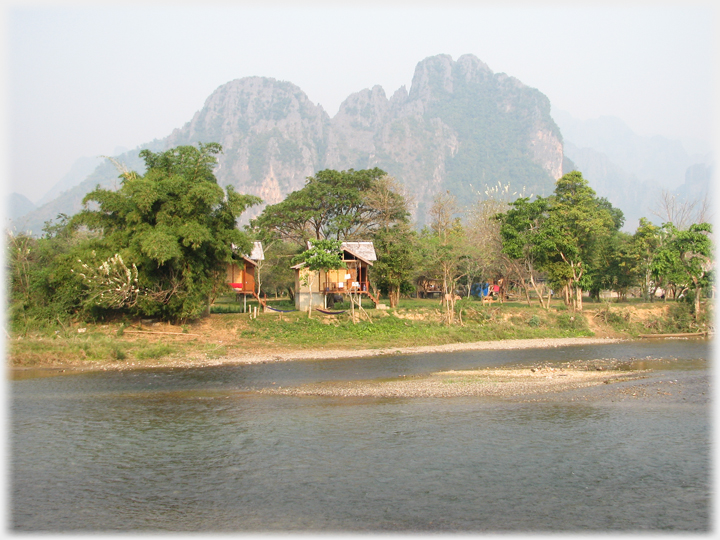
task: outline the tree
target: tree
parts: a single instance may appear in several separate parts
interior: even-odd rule
[[[337,270],[346,266],[342,259],[342,253],[341,242],[336,240],[310,240],[310,248],[292,258],[292,265],[303,264],[304,273],[302,279],[310,291],[310,301],[308,304],[308,317],[311,318],[312,306],[312,297],[314,280],[320,271]]]
[[[442,280],[443,303],[446,324],[451,325],[455,323],[455,292],[458,280],[465,275],[464,260],[467,256],[465,248],[466,238],[460,219],[456,216],[458,209],[455,197],[448,192],[436,195],[430,211],[431,221],[431,229],[423,229],[420,240],[422,261],[421,265],[426,275]]]
[[[410,214],[408,210],[410,202],[410,197],[405,191],[404,186],[393,177],[386,174],[375,176],[368,189],[362,193],[365,211],[366,232],[388,231],[397,224],[408,223]],[[373,169],[374,173],[383,172],[378,169]],[[356,234],[358,240],[363,239]]]
[[[599,301],[601,290],[612,290],[618,294],[618,301],[626,300],[628,290],[640,282],[640,277],[635,258],[632,251],[633,247],[633,236],[620,231],[614,231],[611,235],[604,237],[597,247],[597,254],[595,263],[588,273],[590,297]]]
[[[376,230],[406,219],[408,214],[404,198],[397,190],[397,185],[382,169],[375,168],[369,170],[349,171],[322,170],[307,179],[305,187],[289,194],[282,202],[266,207],[262,214],[251,223],[253,229],[301,244],[311,239],[361,240],[369,238]]]
[[[257,197],[238,194],[230,186],[225,191],[219,186],[213,173],[217,154],[223,150],[217,142],[196,146],[182,146],[159,153],[143,150],[139,155],[144,159],[147,171],[144,176],[128,171],[121,174],[122,182],[119,190],[114,191],[98,188],[84,197],[85,209],[71,219],[73,226],[83,225],[100,233],[93,246],[103,264],[119,255],[126,264],[137,268],[139,293],[133,305],[140,314],[181,321],[198,317],[208,310],[211,291],[224,283],[225,264],[231,261],[232,245],[242,252],[249,252],[251,247],[248,237],[236,228],[236,220],[249,207],[262,201]]]
[[[69,216],[60,213],[55,223],[46,222],[41,238],[35,238],[25,235],[8,234],[8,255],[10,286],[10,317],[13,324],[22,323],[26,330],[30,321],[57,322],[63,323],[70,316],[81,315],[87,317],[97,316],[99,310],[95,306],[85,304],[86,289],[80,276],[73,274],[72,269],[76,266],[78,257],[92,257],[92,249],[87,247],[94,235],[84,230],[79,231],[69,225]]]
[[[693,200],[683,199],[678,196],[673,194],[666,190],[662,191],[651,212],[659,217],[664,223],[672,223],[679,230],[687,230],[691,224],[706,222],[710,219],[710,198],[706,196]]]
[[[378,231],[374,237],[374,244],[378,258],[372,268],[372,272],[380,289],[387,294],[391,308],[398,306],[401,291],[411,285],[410,281],[412,277],[415,260],[415,251],[416,233],[412,231],[407,223],[399,223],[390,228]]]
[[[366,205],[374,210],[376,227],[372,237],[378,258],[372,268],[372,273],[380,290],[387,294],[391,307],[397,307],[402,289],[411,287],[411,279],[415,257],[415,244],[416,234],[409,226],[408,202],[402,186],[392,177],[385,175],[378,178],[363,196]]]
[[[653,270],[656,275],[665,275],[671,281],[687,289],[694,286],[694,298],[695,318],[699,317],[701,306],[700,302],[702,289],[707,283],[712,265],[712,243],[709,235],[712,231],[712,227],[709,223],[692,224],[687,231],[678,230],[673,224],[669,223],[662,226],[668,232],[668,239],[656,253],[653,264]]]
[[[35,255],[37,248],[37,240],[29,235],[23,234],[15,235],[8,232],[6,236],[10,277],[10,297],[17,300],[24,306],[30,305],[31,289],[31,273]]]
[[[258,273],[262,272],[262,283],[258,282],[258,287],[269,293],[274,292],[277,299],[278,294],[287,292],[291,300],[294,298],[295,291],[294,290],[295,284],[294,273],[291,267],[291,259],[302,251],[302,248],[297,244],[276,239],[271,239],[263,242],[265,261],[259,261],[258,268]]]
[[[652,266],[655,254],[661,245],[660,228],[645,218],[641,218],[638,227],[633,235],[629,251],[630,256],[633,261],[634,271],[642,282],[643,292],[643,298],[652,302],[655,296],[655,291],[657,287],[657,282],[652,280]]]
[[[527,198],[520,198],[513,202],[510,209],[504,213],[497,214],[496,218],[500,223],[500,232],[502,243],[502,252],[507,258],[508,264],[513,270],[525,292],[528,303],[530,305],[529,288],[533,288],[542,307],[548,310],[550,298],[544,299],[538,283],[538,265],[547,262],[547,253],[540,248],[541,238],[541,231],[548,216],[549,200],[537,196],[532,202]]]
[[[551,197],[548,215],[541,228],[538,248],[549,255],[545,265],[555,283],[564,282],[567,300],[575,311],[582,311],[582,290],[591,284],[587,272],[592,270],[597,260],[601,243],[614,231],[618,230],[622,225],[623,220],[621,211],[613,208],[606,200],[597,198],[594,191],[578,170],[565,175],[557,181],[554,193]]]
[[[501,225],[495,216],[507,208],[508,203],[495,197],[476,202],[470,209],[467,214],[464,226],[466,233],[467,240],[465,249],[468,256],[464,263],[467,282],[467,295],[470,296],[473,284],[476,278],[484,279],[493,274],[501,273],[505,275],[502,253],[502,239],[500,231]],[[486,189],[486,195],[491,193]]]

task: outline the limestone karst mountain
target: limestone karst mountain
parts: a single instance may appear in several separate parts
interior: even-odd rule
[[[378,166],[401,180],[417,202],[416,219],[421,223],[436,193],[448,189],[463,203],[472,203],[487,186],[510,184],[511,191],[544,194],[553,190],[555,180],[562,175],[562,144],[559,130],[550,116],[550,103],[543,94],[504,74],[495,74],[483,63],[472,55],[461,56],[455,63],[447,54],[426,59],[417,65],[409,94],[402,87],[388,100],[380,86],[353,94],[343,102],[337,115],[333,117],[324,166],[331,168],[364,168]]]
[[[474,201],[487,185],[510,184],[510,191],[540,194],[551,193],[555,180],[562,175],[563,150],[560,131],[550,116],[550,103],[542,93],[503,73],[493,73],[483,62],[469,54],[455,61],[445,54],[424,59],[417,65],[409,93],[403,86],[388,99],[380,85],[348,96],[333,119],[292,83],[261,77],[250,77],[228,82],[213,92],[191,120],[164,139],[154,141],[116,158],[141,173],[137,154],[142,147],[157,150],[201,142],[219,142],[224,149],[215,173],[221,185],[233,185],[237,191],[257,195],[269,204],[281,201],[287,194],[302,187],[306,178],[319,170],[380,167],[400,180],[415,202],[414,216],[421,225],[436,193],[449,189],[462,204]],[[17,229],[39,233],[45,220],[54,219],[58,213],[72,214],[78,211],[83,195],[98,185],[110,188],[118,183],[115,167],[106,162],[76,187],[16,222]],[[256,215],[262,208],[254,208],[251,215]]]

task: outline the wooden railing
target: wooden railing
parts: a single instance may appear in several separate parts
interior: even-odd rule
[[[365,281],[361,282],[354,282],[349,280],[344,282],[326,282],[324,288],[324,292],[329,293],[358,292],[367,292],[370,290],[369,286],[369,282]]]

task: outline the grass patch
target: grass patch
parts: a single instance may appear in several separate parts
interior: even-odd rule
[[[113,360],[127,360],[129,346],[113,337],[98,333],[92,333],[81,336],[67,336],[60,333],[54,334],[50,336],[42,335],[35,335],[12,340],[8,343],[11,363],[29,366],[38,365],[51,365],[88,361],[93,362]]]
[[[175,352],[175,348],[165,343],[156,343],[143,348],[136,352],[136,357],[141,360],[150,359],[158,359],[172,354]]]
[[[489,304],[464,299],[457,304],[458,324],[451,326],[444,325],[440,301],[431,299],[402,299],[398,308],[386,310],[371,309],[369,302],[364,309],[370,319],[353,323],[349,311],[337,316],[328,316],[314,311],[310,319],[306,312],[258,313],[256,320],[232,310],[177,328],[178,333],[190,334],[194,337],[166,339],[162,336],[143,336],[130,328],[128,322],[119,320],[114,324],[84,324],[80,326],[67,322],[28,325],[15,329],[7,343],[10,364],[14,366],[48,366],[104,362],[152,361],[167,357],[216,358],[253,351],[293,349],[374,349],[513,339],[557,338],[593,336],[586,317],[594,317],[593,328],[615,329],[615,333],[632,337],[640,333],[669,333],[697,331],[711,322],[711,314],[705,314],[700,322],[695,322],[691,303],[674,302],[627,306],[599,306],[584,313],[573,313],[558,302],[549,310],[521,303]],[[349,309],[349,303],[337,303],[335,309]],[[280,308],[292,308],[286,303],[271,302]],[[712,304],[708,302],[705,309],[712,310]]]
[[[502,306],[488,306],[466,307],[463,312],[463,324],[451,326],[442,325],[440,312],[437,306],[430,308],[426,300],[420,300],[419,309],[402,308],[389,311],[368,310],[371,320],[362,320],[353,324],[348,312],[338,316],[326,316],[314,313],[311,319],[303,312],[284,314],[282,319],[276,315],[263,315],[248,322],[247,326],[237,329],[239,339],[303,348],[317,347],[338,348],[364,348],[401,347],[505,339],[519,339],[549,337],[571,337],[591,335],[584,320],[581,316],[577,322],[568,320],[569,314],[562,320],[563,324],[556,326],[552,323],[553,314],[534,308],[528,308],[530,313],[513,314],[505,320],[505,314],[516,310]]]
[[[223,357],[228,355],[228,350],[226,346],[215,344],[207,344],[203,347],[202,351],[205,357],[209,359],[214,359]]]

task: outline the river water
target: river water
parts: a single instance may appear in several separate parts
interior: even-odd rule
[[[711,531],[711,408],[701,381],[707,381],[710,354],[708,341],[688,340],[613,344],[516,351],[479,351],[334,360],[286,362],[206,368],[87,373],[10,381],[9,526],[13,531],[88,532],[95,531],[324,532],[502,532]],[[686,394],[670,400],[555,400],[539,402],[494,398],[333,398],[257,395],[252,389],[323,381],[385,378],[451,369],[602,358],[641,359],[648,357],[674,359],[655,372],[653,380],[675,385]]]

